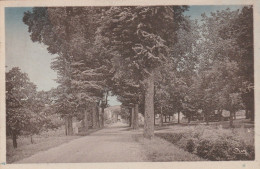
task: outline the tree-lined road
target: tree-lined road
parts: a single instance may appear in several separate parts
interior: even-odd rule
[[[145,161],[145,156],[141,154],[142,149],[140,144],[134,141],[132,136],[139,131],[129,131],[127,126],[119,122],[109,127],[91,134],[82,138],[74,140],[68,143],[66,143],[54,148],[52,148],[43,152],[40,152],[30,157],[17,162],[15,163],[71,163],[94,162],[138,162]]]

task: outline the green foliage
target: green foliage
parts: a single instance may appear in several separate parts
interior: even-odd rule
[[[51,54],[57,54],[52,63],[51,68],[56,71],[58,75],[57,82],[60,84],[55,92],[55,110],[63,117],[81,116],[82,110],[91,104],[98,102],[103,107],[107,106],[105,99],[108,91],[107,87],[109,83],[111,65],[109,60],[104,60],[103,56],[99,55],[99,51],[94,47],[95,31],[97,28],[101,12],[104,8],[66,7],[59,7],[55,8],[33,8],[33,12],[26,12],[23,19],[24,23],[28,26],[32,41],[42,43],[46,45],[48,50]]]
[[[191,139],[190,138],[187,142],[186,148],[188,152],[193,152],[195,149],[195,144],[193,140]]]
[[[215,140],[210,140],[204,139],[206,140],[200,140],[200,141],[197,147],[197,155],[206,159],[219,161],[228,160],[226,161],[235,160],[254,160],[254,151],[251,150],[254,149],[252,145],[246,145],[241,141],[237,140],[233,137],[223,137]]]
[[[31,113],[29,108],[33,106],[31,102],[35,96],[36,92],[36,86],[32,83],[30,82],[27,74],[21,72],[19,68],[15,67],[10,70],[10,71],[6,73],[6,119],[7,133],[10,134],[14,134],[18,135],[23,130],[25,130],[30,123],[30,118],[32,114]]]
[[[51,121],[49,117],[49,113],[43,110],[47,107],[44,105],[49,102],[47,98],[44,98],[44,92],[37,92],[36,87],[29,79],[27,73],[22,73],[20,69],[14,66],[10,71],[6,73],[6,117],[7,135],[16,135],[27,134],[31,135],[38,134],[43,130],[46,130],[52,128],[57,128]]]
[[[233,131],[221,129],[222,128],[215,129],[212,127],[197,126],[197,127],[182,129],[181,131],[173,133],[161,133],[155,134],[158,136],[168,141],[189,152],[197,155],[202,158],[214,161],[220,161],[243,160],[254,160],[255,156],[254,147],[254,142],[245,140],[244,137],[247,137],[252,140],[252,135],[246,135],[240,134],[248,131],[240,128],[239,131]]]
[[[208,16],[202,14],[202,25],[188,17],[183,17],[183,12],[187,10],[188,6],[132,6],[114,7],[68,7],[46,8],[34,8],[32,12],[26,12],[23,19],[24,23],[28,26],[32,41],[42,43],[47,46],[50,53],[57,54],[52,64],[52,68],[58,73],[57,81],[60,85],[55,92],[55,109],[62,117],[69,116],[82,117],[82,109],[95,102],[104,109],[107,105],[107,97],[110,91],[113,95],[117,95],[124,106],[130,107],[134,104],[140,104],[140,110],[153,106],[156,113],[161,112],[165,115],[171,115],[180,111],[189,118],[200,110],[207,116],[215,110],[228,110],[232,112],[245,108],[253,113],[254,109],[253,46],[253,14],[252,6],[245,6],[241,10],[233,11],[229,9],[213,12]],[[145,95],[147,91],[147,79],[153,76],[151,84],[155,84],[155,94],[150,97],[149,104],[155,101],[153,105],[145,105]],[[197,140],[190,140],[187,149],[192,152]]]

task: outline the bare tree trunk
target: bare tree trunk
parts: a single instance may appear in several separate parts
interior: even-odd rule
[[[73,135],[73,131],[72,120],[72,116],[68,116],[67,120],[68,118],[68,135]]]
[[[168,119],[169,123],[171,121],[170,116],[169,114]]]
[[[180,111],[178,111],[178,125],[180,122]]]
[[[17,148],[17,135],[15,131],[12,131],[12,135],[13,145],[14,148]]]
[[[137,104],[135,104],[134,111],[133,125],[133,129],[135,130],[139,128],[138,119],[139,109],[139,105]]]
[[[164,118],[165,116],[165,124],[167,122],[167,118],[165,114]]]
[[[159,126],[161,126],[162,128],[163,124],[163,116],[162,105],[160,108],[160,121]]]
[[[236,120],[236,110],[233,115],[234,115],[234,120]]]
[[[144,130],[144,137],[150,139],[152,139],[154,136],[154,101],[154,73],[153,70],[146,80],[146,84],[145,99],[145,113]]]

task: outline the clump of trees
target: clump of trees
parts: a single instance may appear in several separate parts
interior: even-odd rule
[[[236,11],[226,10],[214,12],[209,16],[203,15],[200,23],[184,16],[184,12],[188,10],[188,6],[151,6],[147,7],[141,6],[123,7],[58,7],[34,8],[24,14],[23,22],[27,25],[32,41],[45,44],[50,54],[57,54],[51,68],[58,72],[57,81],[59,85],[55,94],[55,109],[66,122],[68,135],[72,135],[72,117],[84,117],[86,124],[87,114],[92,113],[93,124],[100,127],[104,127],[104,109],[108,106],[107,99],[109,93],[115,94],[129,112],[124,114],[131,120],[131,124],[134,129],[138,129],[138,112],[143,113],[145,118],[144,129],[144,137],[151,139],[154,135],[154,115],[158,113],[161,117],[161,123],[163,115],[170,115],[181,112],[186,115],[189,119],[201,109],[208,124],[210,112],[217,110],[229,110],[231,127],[234,114],[238,109],[246,109],[249,117],[253,120],[254,106],[253,45],[253,27],[252,6],[246,6]],[[92,111],[87,110],[90,106]]]
[[[13,141],[13,147],[17,149],[17,139],[19,135],[24,134],[31,136],[31,142],[33,143],[32,135],[39,134],[42,130],[53,129],[58,126],[52,122],[51,117],[51,112],[45,111],[46,105],[49,101],[45,94],[47,92],[36,92],[36,85],[32,83],[29,79],[27,74],[22,72],[18,67],[13,67],[10,71],[6,72],[6,129],[7,135],[11,136]]]

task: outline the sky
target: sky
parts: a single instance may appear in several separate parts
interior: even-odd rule
[[[5,23],[6,55],[6,71],[8,71],[13,67],[20,67],[21,71],[27,73],[31,81],[37,85],[38,91],[42,90],[46,91],[56,87],[58,85],[55,81],[57,75],[55,71],[50,68],[52,60],[56,55],[49,54],[47,50],[45,45],[37,43],[33,43],[30,38],[27,25],[24,24],[22,20],[24,13],[25,12],[33,8],[17,7],[9,7],[5,9]],[[191,16],[191,19],[201,19],[201,14],[204,13],[207,15],[218,10],[222,10],[228,8],[235,10],[241,8],[241,6],[220,6],[213,5],[209,6],[190,6],[189,11],[185,12],[185,15]],[[108,98],[110,106],[116,105],[120,105],[115,96],[111,96]]]

